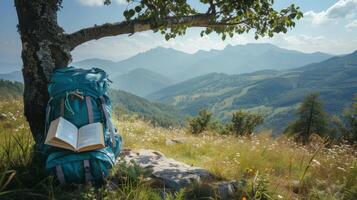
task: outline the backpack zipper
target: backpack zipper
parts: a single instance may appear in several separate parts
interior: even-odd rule
[[[49,162],[51,162],[56,159],[62,158],[66,156],[70,156],[69,155],[74,153],[70,152],[64,155],[59,156],[51,159],[50,161],[46,161],[46,163]],[[111,156],[109,156],[105,153],[101,151],[95,150],[91,151],[92,152],[97,152],[103,154],[107,157],[108,157],[112,164],[113,162],[113,164],[116,162],[112,161],[113,160],[109,157]]]

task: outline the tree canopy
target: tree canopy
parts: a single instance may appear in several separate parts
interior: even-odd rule
[[[123,34],[131,34],[142,31],[151,30],[165,35],[166,41],[179,35],[184,35],[188,27],[206,27],[201,33],[201,36],[207,35],[214,32],[220,35],[223,40],[228,36],[232,37],[236,34],[240,34],[247,33],[253,29],[255,32],[255,39],[266,36],[273,37],[275,33],[286,33],[288,29],[295,26],[295,20],[300,19],[303,15],[299,8],[293,4],[279,11],[275,10],[273,7],[274,0],[200,0],[201,6],[206,8],[206,12],[202,12],[193,7],[190,3],[185,0],[127,0],[128,4],[126,9],[123,14],[126,20],[120,23],[109,24],[109,23],[84,29],[69,35],[72,49],[84,42],[94,39],[98,39],[102,37]],[[104,4],[110,5],[111,0],[105,0]]]

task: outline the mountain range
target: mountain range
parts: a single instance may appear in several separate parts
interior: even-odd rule
[[[96,67],[102,68],[108,72],[114,81],[114,87],[141,96],[148,94],[170,84],[180,82],[198,76],[213,72],[232,74],[240,74],[269,69],[280,70],[290,69],[302,66],[307,64],[321,61],[331,57],[331,55],[318,52],[314,53],[305,53],[297,51],[280,48],[271,44],[262,43],[250,44],[233,46],[229,45],[222,50],[200,51],[193,54],[189,54],[169,48],[158,47],[118,62],[96,58],[83,60],[72,64],[77,67],[87,68]],[[157,77],[154,79],[149,77]]]
[[[138,68],[137,68],[132,70],[128,73],[120,75],[116,77],[112,80],[113,82],[112,86],[113,88],[129,92],[139,96],[144,96],[166,87],[172,84],[173,80],[158,73],[146,69]]]
[[[73,66],[84,67],[99,67],[109,71],[113,78],[121,74],[127,73],[132,70],[138,68],[146,69],[166,76],[177,82],[187,80],[187,79],[213,72],[232,74],[239,74],[252,72],[260,70],[271,69],[278,70],[296,68],[310,63],[319,62],[331,57],[332,56],[321,52],[311,53],[305,53],[293,50],[284,49],[267,43],[259,43],[255,44],[238,45],[234,46],[228,45],[222,50],[199,51],[193,54],[186,53],[169,48],[158,47],[118,62],[100,59],[89,59],[74,63]]]
[[[296,117],[295,111],[306,94],[313,92],[319,92],[325,104],[325,109],[331,114],[340,115],[345,107],[349,106],[357,89],[357,52],[341,56],[332,56],[322,53],[306,53],[280,48],[270,44],[248,44],[246,45],[228,46],[222,50],[200,51],[194,54],[188,54],[172,49],[156,48],[119,62],[100,59],[89,59],[72,64],[75,66],[84,68],[99,67],[107,71],[113,81],[112,88],[125,91],[112,91],[111,95],[116,105],[129,112],[138,113],[142,116],[158,121],[162,124],[181,123],[184,115],[196,115],[201,108],[207,108],[214,113],[215,117],[227,122],[235,110],[240,109],[262,113],[266,117],[264,128],[273,128],[277,134],[282,131],[290,121]],[[21,73],[17,71],[12,73],[0,74],[0,79],[16,81],[22,81]],[[138,96],[145,96],[149,101]]]
[[[343,56],[337,56],[318,63],[313,63],[298,68],[280,71],[274,70],[264,70],[251,73],[235,75],[230,75],[222,73],[212,73],[194,78],[165,88],[147,96],[148,99],[174,105],[187,114],[194,115],[202,108],[206,108],[213,112],[215,117],[226,121],[230,119],[231,113],[238,109],[259,112],[263,114],[266,119],[264,127],[269,128],[274,128],[276,133],[280,132],[287,126],[288,122],[295,118],[295,112],[300,103],[307,94],[314,92],[319,92],[323,101],[325,102],[325,108],[329,114],[333,114],[340,115],[345,107],[350,106],[353,96],[357,91],[357,51],[351,54]]]
[[[238,45],[234,46],[228,45],[222,50],[199,51],[193,54],[186,53],[169,48],[158,47],[136,55],[124,60],[118,62],[114,61],[96,58],[88,59],[70,64],[77,67],[86,68],[98,67],[106,70],[110,75],[110,79],[114,80],[113,87],[119,89],[141,96],[149,94],[175,83],[181,82],[197,76],[199,76],[214,72],[230,74],[237,74],[248,73],[260,70],[272,69],[275,70],[282,70],[296,68],[307,64],[321,61],[331,57],[331,55],[320,53],[305,53],[293,50],[289,50],[265,43]],[[23,80],[20,76],[16,77],[12,76],[20,73],[16,73],[12,75],[6,74],[0,75],[0,78],[19,81]],[[12,78],[5,78],[10,76]]]

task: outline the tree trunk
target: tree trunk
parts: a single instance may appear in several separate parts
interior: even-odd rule
[[[22,42],[22,54],[23,66],[22,71],[24,79],[24,92],[23,96],[24,102],[24,113],[29,124],[33,136],[37,144],[43,143],[44,135],[45,109],[49,97],[47,89],[47,84],[51,75],[55,68],[66,67],[71,59],[70,51],[65,39],[65,35],[63,29],[57,25],[57,12],[59,8],[59,0],[15,0],[15,5],[17,12],[19,22],[18,27]]]

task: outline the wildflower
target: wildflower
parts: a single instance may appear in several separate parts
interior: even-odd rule
[[[337,169],[342,170],[340,171],[346,172],[346,170],[345,169],[341,167],[337,167]]]
[[[312,162],[317,165],[320,166],[321,165],[320,162],[315,159],[313,159]]]

